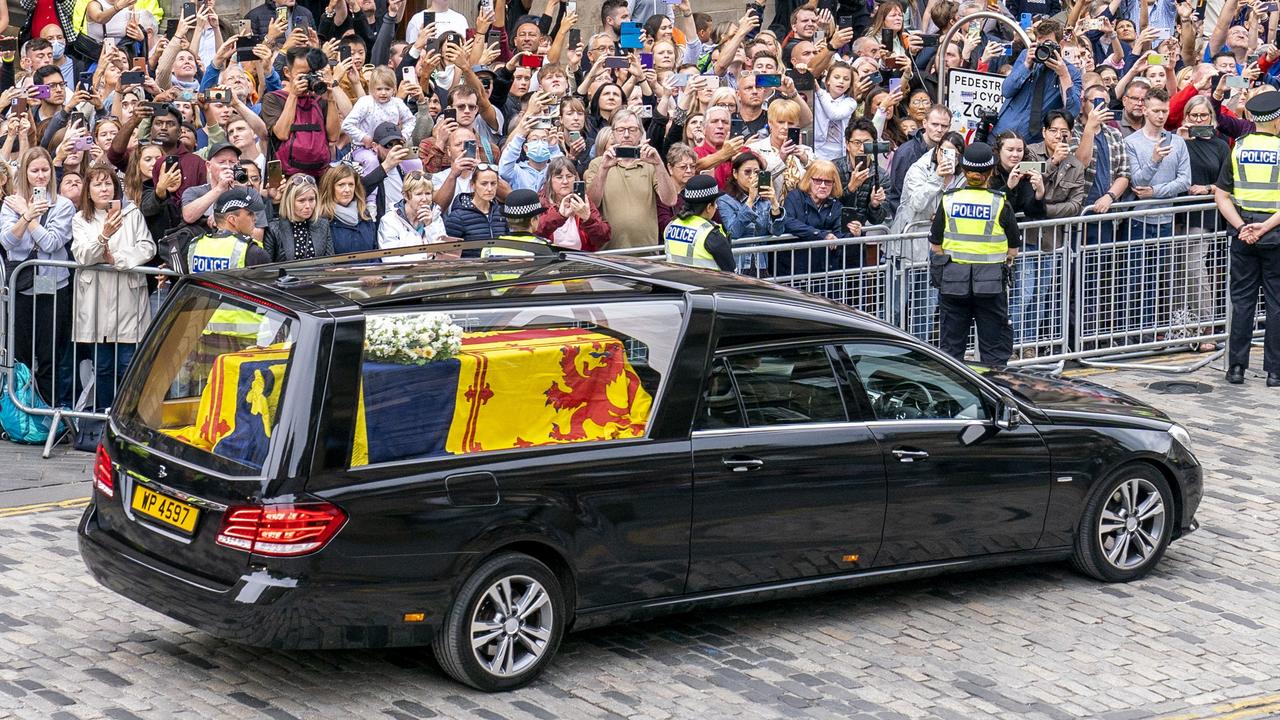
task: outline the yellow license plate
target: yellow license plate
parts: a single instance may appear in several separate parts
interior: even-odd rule
[[[133,494],[132,508],[138,512],[181,530],[186,533],[193,534],[199,512],[199,510],[193,506],[155,492],[145,487],[138,486]]]

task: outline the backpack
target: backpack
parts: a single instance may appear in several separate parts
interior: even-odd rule
[[[47,440],[52,422],[52,417],[32,415],[19,409],[6,390],[0,397],[0,424],[7,439],[20,444],[42,444]],[[15,363],[9,376],[9,382],[13,383],[14,389],[13,395],[26,406],[37,409],[45,409],[49,407],[39,396],[35,389],[29,368],[24,363]]]
[[[299,99],[296,105],[295,116],[288,139],[278,145],[275,156],[280,162],[285,176],[302,173],[318,178],[330,163],[330,150],[325,127],[325,117],[318,101],[310,96]],[[287,91],[281,90],[273,92],[283,99],[287,98]]]

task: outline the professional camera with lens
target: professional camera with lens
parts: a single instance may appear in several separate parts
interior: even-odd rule
[[[890,143],[886,142],[863,142],[863,153],[870,155],[877,155],[890,153],[891,148]]]
[[[241,166],[236,166],[233,171],[233,178],[236,183],[243,184],[248,184],[249,180],[249,177],[246,170]]]
[[[1061,48],[1057,42],[1051,40],[1042,42],[1037,45],[1034,55],[1034,59],[1036,63],[1044,64],[1061,55]]]
[[[307,73],[302,76],[306,82],[308,91],[315,95],[324,95],[328,89],[328,85],[320,75],[316,73]]]

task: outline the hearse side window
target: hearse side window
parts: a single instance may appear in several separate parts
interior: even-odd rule
[[[903,346],[868,342],[847,344],[843,346],[861,383],[877,420],[951,419],[974,420],[988,419],[989,415],[978,389],[953,370],[924,352]]]
[[[697,429],[752,427],[847,421],[847,417],[838,383],[825,350],[822,346],[765,349],[734,354],[717,359],[704,391],[703,405]]]
[[[645,437],[660,390],[669,373],[682,326],[683,303],[675,301],[638,302],[591,303],[485,309],[377,313],[368,316],[351,462],[352,467],[384,462],[558,444]]]

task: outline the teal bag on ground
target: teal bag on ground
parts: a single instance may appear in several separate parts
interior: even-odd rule
[[[20,444],[42,444],[47,440],[52,422],[52,417],[32,415],[19,409],[10,396],[7,387],[0,396],[0,424],[7,439]],[[9,375],[9,382],[14,384],[14,394],[25,406],[42,409],[50,407],[39,396],[35,389],[29,368],[24,363],[15,363]]]

